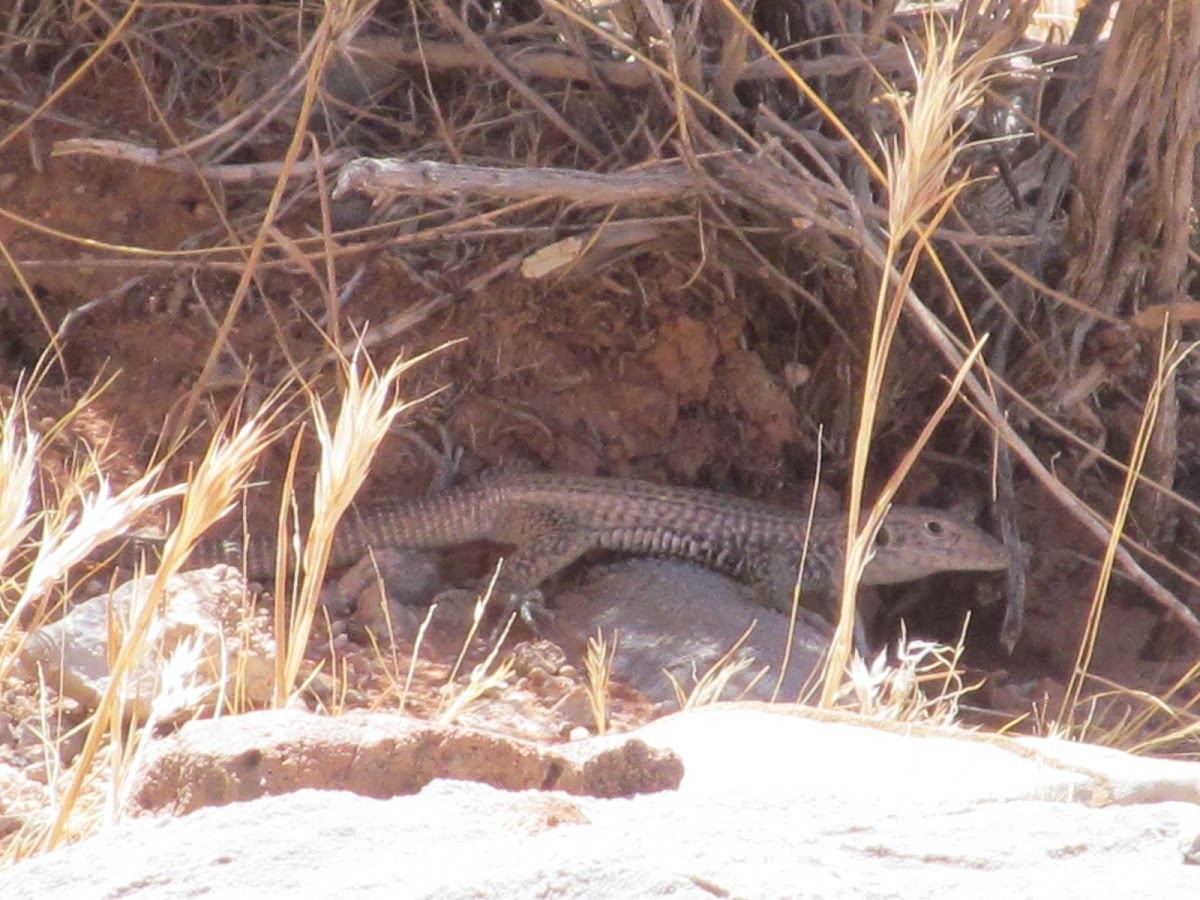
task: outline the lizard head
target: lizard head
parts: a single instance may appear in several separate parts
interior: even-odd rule
[[[875,537],[872,555],[865,568],[861,583],[871,585],[899,583],[946,571],[994,571],[1006,568],[1012,557],[1003,544],[973,525],[943,511],[914,507],[897,507],[890,511]]]

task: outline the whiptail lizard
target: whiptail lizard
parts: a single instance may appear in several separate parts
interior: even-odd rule
[[[593,549],[695,562],[753,584],[762,605],[789,612],[797,574],[804,559],[802,586],[805,595],[834,596],[841,582],[846,532],[845,517],[817,517],[809,526],[803,511],[706,491],[629,480],[554,474],[497,475],[420,500],[382,502],[350,512],[337,527],[330,560],[332,567],[347,566],[366,556],[369,548],[397,547],[431,549],[482,541],[515,547],[503,564],[495,589],[523,601],[538,597],[540,584]],[[868,585],[899,583],[946,571],[988,571],[1006,568],[1011,557],[1003,545],[976,527],[937,509],[894,506],[878,533],[861,582]],[[205,540],[195,549],[189,565],[202,566],[220,562],[241,563],[250,579],[270,577],[275,568],[275,541],[258,535],[244,547],[232,541]]]

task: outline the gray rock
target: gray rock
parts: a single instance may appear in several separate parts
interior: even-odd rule
[[[156,704],[155,715],[160,721],[182,719],[220,703],[233,679],[239,681],[239,701],[250,707],[267,704],[273,691],[275,648],[270,626],[249,601],[244,578],[232,567],[221,565],[173,576],[168,580],[146,636],[147,651],[135,665],[122,686],[125,713],[145,722],[151,716],[151,700]],[[121,635],[128,634],[149,597],[154,575],[127,582],[109,594],[98,595],[76,606],[65,617],[30,634],[18,657],[17,675],[33,679],[40,668],[47,683],[61,685],[62,692],[89,710],[95,709],[111,681],[109,638],[111,626]]]
[[[601,631],[608,640],[615,634],[619,643],[613,670],[614,678],[641,691],[652,701],[676,706],[676,694],[664,670],[677,680],[684,691],[690,693],[708,669],[736,645],[751,626],[750,636],[730,655],[733,661],[743,660],[749,664],[730,678],[719,699],[771,700],[788,642],[789,617],[755,602],[752,588],[698,566],[666,560],[634,559],[597,570],[597,574],[577,589],[560,594],[547,636],[563,646],[572,658],[581,659],[587,640]],[[826,621],[802,607],[797,618],[790,659],[777,696],[783,700],[797,700],[820,663],[832,632]]]
[[[680,754],[687,772],[678,790],[609,800],[535,791],[507,792],[482,784],[435,780],[415,795],[379,800],[344,792],[307,790],[201,810],[181,818],[139,819],[0,873],[0,896],[7,898],[285,898],[573,898],[643,897],[870,898],[1054,897],[1063,900],[1152,895],[1163,900],[1200,896],[1200,869],[1184,862],[1200,831],[1200,765],[1129,757],[1115,752],[1049,741],[1004,739],[925,727],[883,724],[793,707],[741,704],[688,711],[646,726],[637,737]]]

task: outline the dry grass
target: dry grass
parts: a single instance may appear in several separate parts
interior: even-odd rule
[[[129,532],[152,510],[183,492],[182,486],[154,488],[161,472],[158,466],[115,493],[101,469],[97,453],[85,455],[85,466],[68,471],[71,482],[58,488],[61,504],[38,510],[31,504],[37,490],[44,440],[31,426],[27,389],[19,384],[0,422],[0,462],[6,477],[0,480],[0,506],[4,511],[4,528],[0,536],[0,561],[9,562],[18,550],[32,549],[17,567],[7,565],[0,569],[0,597],[4,597],[4,618],[0,625],[0,679],[8,674],[29,622],[35,627],[51,613],[45,602],[53,587],[63,582],[72,568],[85,561],[100,545]],[[80,401],[86,407],[87,396]]]
[[[28,515],[32,488],[36,472],[38,437],[28,429],[28,423],[21,420],[27,407],[23,401],[24,387],[18,383],[13,401],[0,417],[0,470],[6,475],[0,483],[0,572],[8,572],[7,562],[26,540],[36,524]],[[0,588],[0,596],[7,596],[12,586],[7,580]]]
[[[489,651],[481,662],[472,667],[465,680],[458,677],[494,592],[495,580],[499,573],[498,567],[487,589],[475,603],[472,624],[462,642],[460,652],[448,677],[440,699],[439,709],[435,717],[440,723],[449,724],[457,720],[468,707],[489,693],[500,689],[508,683],[514,672],[513,660],[508,656],[497,665],[499,653],[511,625],[511,619],[505,623],[501,632],[491,641]]]
[[[755,664],[754,657],[738,654],[756,625],[752,622],[738,639],[696,679],[696,684],[688,691],[671,673],[663,670],[674,691],[677,705],[682,709],[696,708],[723,700],[740,699],[730,696],[730,686],[732,679]],[[764,667],[744,687],[743,694],[753,688],[768,672]]]
[[[11,672],[25,638],[50,612],[31,618],[29,614],[71,569],[104,543],[130,531],[148,511],[169,498],[183,496],[178,521],[164,541],[158,571],[131,618],[110,632],[110,682],[89,724],[83,746],[69,770],[56,765],[49,768],[51,796],[55,798],[54,815],[39,834],[24,834],[7,845],[12,858],[48,848],[116,818],[122,809],[127,782],[159,714],[206,687],[189,682],[200,647],[184,643],[164,662],[149,722],[133,723],[124,702],[124,685],[140,658],[152,651],[146,642],[160,613],[168,579],[183,566],[192,547],[215,522],[227,516],[246,485],[253,465],[277,432],[272,422],[281,410],[279,390],[240,426],[219,428],[185,486],[152,489],[159,467],[114,494],[100,471],[81,473],[78,485],[62,492],[71,502],[28,516],[28,503],[38,465],[39,438],[26,424],[24,394],[18,392],[0,427],[0,456],[14,477],[5,480],[2,506],[10,511],[3,539],[9,556],[37,535],[29,563],[5,580],[6,592],[17,596],[0,625],[0,673]],[[315,490],[313,522],[304,541],[295,606],[277,608],[277,626],[281,631],[276,697],[283,703],[292,695],[308,641],[333,529],[359,486],[380,439],[408,404],[395,398],[395,382],[416,360],[395,362],[379,375],[362,355],[345,362],[346,389],[337,419],[332,425],[318,402],[313,401],[314,430],[323,453]],[[220,709],[237,710],[241,690],[238,669],[223,673]],[[45,728],[45,757],[56,761],[62,731]],[[284,551],[279,558],[280,569],[291,568]]]
[[[948,405],[926,424],[922,437],[912,448],[863,521],[862,512],[867,471],[884,380],[905,299],[921,256],[935,253],[927,242],[931,233],[945,217],[963,185],[963,179],[952,179],[955,159],[962,145],[961,113],[977,101],[985,85],[985,75],[990,58],[974,55],[959,63],[962,32],[940,30],[932,24],[927,27],[922,68],[913,60],[916,87],[909,102],[894,92],[902,139],[890,145],[885,155],[888,202],[884,273],[876,300],[849,483],[847,549],[842,587],[840,616],[821,694],[821,705],[832,705],[851,653],[856,615],[856,592],[874,540],[895,491]],[[909,236],[917,239],[894,286],[890,276]],[[978,344],[969,359],[961,366],[951,399],[980,351]]]
[[[596,635],[588,639],[584,662],[587,679],[586,689],[596,734],[605,734],[608,730],[610,718],[609,700],[613,665],[619,648],[618,634],[614,634],[610,644],[605,638],[602,632],[598,631]]]
[[[284,608],[285,589],[277,591],[275,616],[278,644],[282,648],[276,680],[276,706],[284,706],[296,686],[301,663],[306,653],[336,527],[361,487],[375,453],[396,417],[412,404],[399,398],[396,392],[396,381],[423,357],[410,360],[396,359],[381,373],[376,372],[361,349],[350,360],[343,360],[344,390],[336,420],[332,424],[321,403],[314,396],[310,406],[315,435],[322,454],[314,488],[312,522],[306,534],[299,560],[297,589],[289,611]],[[277,563],[277,585],[286,585],[287,560],[281,556]],[[280,515],[280,532],[284,534],[288,513],[286,507]],[[289,546],[289,541],[280,541],[280,548]]]
[[[944,726],[959,725],[960,701],[980,685],[965,686],[962,679],[961,660],[964,650],[966,625],[962,637],[954,647],[921,640],[910,640],[902,633],[893,653],[880,655],[869,664],[860,657],[853,658],[838,706],[874,719],[901,722],[923,722]]]
[[[110,680],[95,713],[89,718],[84,743],[70,770],[51,766],[49,789],[54,800],[53,817],[35,834],[22,834],[7,850],[16,855],[49,849],[65,839],[85,832],[119,815],[123,786],[153,723],[132,724],[124,702],[125,682],[142,656],[151,651],[145,640],[158,613],[168,578],[182,567],[192,546],[211,525],[228,513],[247,480],[250,468],[267,443],[275,404],[268,403],[241,427],[215,437],[187,486],[153,489],[160,472],[157,467],[114,494],[100,470],[91,471],[61,494],[71,499],[60,507],[45,509],[28,519],[9,518],[5,541],[12,548],[36,534],[30,563],[6,579],[5,586],[18,596],[0,625],[0,675],[11,673],[27,634],[50,614],[43,601],[65,582],[69,572],[101,545],[134,529],[148,512],[170,498],[183,495],[179,521],[166,540],[158,573],[131,621],[110,632]],[[19,428],[14,423],[26,414],[27,400],[19,390],[5,416],[8,425],[0,436],[0,459],[18,461],[11,471],[19,477],[6,482],[6,494],[24,493],[24,502],[8,495],[5,506],[26,513],[33,490],[30,461],[36,469],[39,441],[24,422]],[[195,690],[181,673],[187,670],[189,647],[180,646],[164,668],[154,711]],[[58,759],[58,744],[69,737],[47,727],[44,732],[46,760]],[[42,613],[31,617],[29,611],[40,606]]]
[[[1143,408],[1143,412],[1126,471],[1126,478],[1112,522],[1112,530],[1101,565],[1071,678],[1058,717],[1069,728],[1088,673],[1113,572],[1117,549],[1125,529],[1134,495],[1153,433],[1165,386],[1172,383],[1175,371],[1200,344],[1183,348],[1168,344],[1168,329],[1163,329],[1158,360],[1158,372]]]
[[[126,717],[121,698],[125,679],[135,664],[149,649],[144,642],[163,597],[168,579],[182,568],[192,547],[213,524],[231,511],[235,500],[247,484],[253,464],[269,442],[273,406],[267,405],[230,434],[217,433],[184,492],[179,522],[167,538],[154,581],[137,616],[115,650],[110,666],[110,681],[94,715],[88,734],[75,766],[75,775],[63,793],[55,820],[44,838],[43,849],[51,849],[64,838],[67,824],[103,743],[107,743],[114,770],[125,773],[129,762],[136,757],[136,745],[148,732],[133,732],[127,741],[123,740]],[[124,778],[113,779],[118,794]]]

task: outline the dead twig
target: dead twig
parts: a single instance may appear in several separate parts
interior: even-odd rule
[[[359,159],[344,165],[333,193],[335,199],[353,191],[360,191],[376,197],[400,193],[425,197],[475,195],[508,200],[538,199],[558,200],[597,205],[686,199],[698,192],[695,176],[682,164],[665,164],[634,172],[601,173],[555,168],[527,168],[456,165],[427,160],[411,161],[396,159]]]
[[[239,184],[248,185],[277,180],[284,171],[282,162],[277,161],[251,164],[199,165],[179,155],[177,150],[163,151],[122,141],[78,138],[56,142],[50,156],[92,155],[129,162],[139,165],[190,176],[196,174],[209,180],[227,184]],[[288,178],[311,178],[319,168],[324,169],[340,167],[354,157],[353,151],[345,148],[328,152],[319,158],[299,161],[286,170]]]

